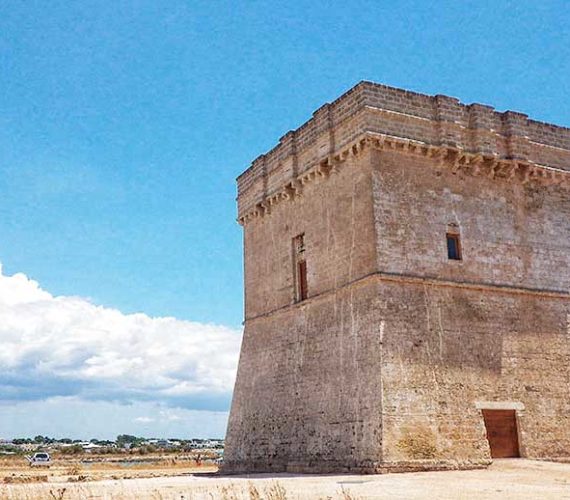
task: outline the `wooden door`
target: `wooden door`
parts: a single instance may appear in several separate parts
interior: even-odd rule
[[[519,448],[516,415],[514,410],[482,410],[492,458],[496,458],[519,457]]]

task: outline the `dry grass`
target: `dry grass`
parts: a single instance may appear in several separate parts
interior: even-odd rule
[[[166,479],[170,477],[203,472],[215,472],[218,468],[210,463],[198,466],[192,454],[158,454],[134,455],[56,455],[51,468],[31,468],[23,457],[14,456],[0,458],[0,500],[73,500],[77,499],[126,500],[304,500],[306,495],[295,490],[295,484],[286,485],[276,480],[252,480],[248,481],[223,479],[208,479],[203,476],[199,481]],[[358,500],[342,488],[334,496],[324,496],[318,500]]]
[[[114,481],[96,481],[85,483],[22,483],[0,484],[0,500],[72,500],[76,499],[123,500],[220,500],[228,499],[245,500],[355,500],[366,498],[406,498],[412,500],[424,500],[428,498],[451,498],[475,500],[505,499],[525,500],[532,498],[555,500],[568,497],[570,485],[570,464],[542,462],[520,459],[498,460],[488,469],[463,471],[425,472],[414,474],[387,474],[363,476],[353,475],[263,475],[248,477],[212,477],[200,475]]]
[[[357,500],[357,497],[355,496],[343,487],[341,488],[342,500]]]
[[[66,492],[68,490],[65,488],[58,488],[60,489],[53,490],[49,489],[49,494],[53,500],[63,500]]]
[[[290,493],[279,481],[274,481],[264,486],[256,485],[250,482],[245,485],[231,483],[224,485],[199,486],[195,488],[187,488],[174,492],[159,488],[147,489],[140,489],[123,482],[109,486],[105,486],[94,483],[87,485],[74,485],[64,486],[31,484],[14,486],[10,485],[0,486],[0,499],[5,500],[68,500],[97,498],[115,500],[240,500],[299,500],[305,497]],[[319,500],[360,500],[342,487],[337,495],[324,497]]]
[[[56,456],[51,468],[31,468],[23,457],[14,456],[0,459],[0,482],[5,484],[34,482],[38,481],[63,483],[68,482],[72,483],[105,480],[116,480],[137,478],[154,477],[177,476],[188,473],[205,472],[213,472],[217,471],[217,466],[212,464],[204,464],[199,467],[191,454],[164,455],[155,454],[142,456],[132,455],[113,456],[83,455],[79,457],[75,456]]]
[[[259,492],[259,491],[254,484],[250,482],[249,484],[248,482],[248,488],[249,496],[250,500],[262,500],[262,498]]]

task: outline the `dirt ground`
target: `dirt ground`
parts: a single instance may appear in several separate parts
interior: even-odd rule
[[[3,457],[0,461],[0,483],[8,484],[46,482],[53,483],[80,482],[173,476],[194,472],[217,472],[217,466],[213,464],[211,460],[201,460],[199,467],[193,454],[186,453],[174,454],[158,454],[108,455],[85,454],[77,456],[69,455],[52,455],[53,460],[51,467],[30,467],[26,459],[20,456]]]
[[[526,499],[570,499],[570,464],[543,462],[520,459],[497,460],[486,470],[435,472],[376,475],[297,475],[285,474],[238,476],[222,476],[199,474],[119,480],[105,480],[83,483],[52,482],[41,484],[9,484],[0,486],[0,498],[24,500],[31,499],[121,499],[232,500],[245,499],[254,500],[337,499],[348,500],[371,499]]]

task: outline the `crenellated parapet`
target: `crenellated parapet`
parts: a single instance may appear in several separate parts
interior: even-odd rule
[[[455,98],[441,95],[430,96],[362,81],[335,101],[318,109],[310,120],[296,130],[286,133],[274,148],[254,161],[249,169],[238,177],[238,221],[243,224],[268,214],[276,204],[300,196],[306,184],[317,180],[325,180],[344,164],[347,157],[361,154],[365,148],[396,151],[438,159],[438,165],[454,172],[524,183],[549,183],[570,185],[570,129],[531,120],[525,114],[509,111],[502,113],[489,106],[478,104],[465,105]]]

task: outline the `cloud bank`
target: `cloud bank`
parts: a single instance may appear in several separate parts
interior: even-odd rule
[[[71,397],[94,401],[134,402],[147,401],[188,409],[227,410],[237,367],[241,332],[224,326],[204,324],[167,317],[153,318],[141,313],[124,314],[117,310],[94,305],[85,298],[66,296],[53,296],[24,274],[4,275],[0,266],[0,398],[5,401],[35,401],[58,397]]]

